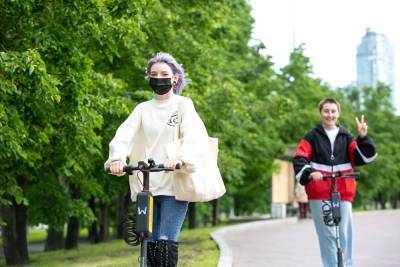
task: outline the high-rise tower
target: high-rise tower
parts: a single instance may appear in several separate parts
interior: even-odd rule
[[[395,104],[394,99],[395,94],[394,79],[394,60],[393,49],[385,35],[373,31],[369,28],[366,28],[366,34],[363,36],[361,44],[357,47],[357,85],[359,88],[368,87],[376,87],[379,82],[386,84],[392,89],[392,103]]]

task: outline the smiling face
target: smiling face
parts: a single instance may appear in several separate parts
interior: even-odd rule
[[[340,115],[339,109],[337,105],[338,104],[328,102],[324,104],[323,104],[321,109],[320,111],[320,115],[322,122],[323,126],[328,129],[331,129],[335,127],[338,119]]]

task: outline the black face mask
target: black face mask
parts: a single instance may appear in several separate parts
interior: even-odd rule
[[[150,78],[149,81],[150,86],[154,92],[155,93],[159,95],[163,95],[167,93],[171,90],[172,87],[171,78]]]

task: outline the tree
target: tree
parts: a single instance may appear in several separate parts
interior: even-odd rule
[[[392,206],[396,206],[399,199],[400,177],[400,169],[398,166],[399,156],[397,152],[400,147],[400,141],[398,136],[399,126],[399,116],[395,115],[390,96],[392,90],[387,86],[383,84],[379,84],[376,88],[362,88],[363,102],[363,106],[357,111],[358,117],[364,114],[369,127],[368,135],[372,137],[376,144],[378,155],[377,159],[369,166],[362,169],[362,178],[359,182],[359,195],[357,199],[357,205],[367,206],[372,200],[380,204],[381,208],[386,208],[386,203],[392,201]]]
[[[35,193],[34,188],[51,184],[58,186],[60,192],[68,191],[68,184],[81,184],[79,177],[91,167],[89,159],[101,154],[100,137],[96,131],[103,124],[99,110],[109,109],[107,95],[117,96],[123,87],[121,83],[110,75],[104,75],[93,70],[93,61],[82,52],[97,38],[85,38],[88,32],[92,32],[98,24],[94,23],[97,19],[93,14],[96,7],[90,3],[86,6],[50,2],[44,3],[4,1],[1,5],[4,14],[0,21],[2,29],[6,29],[2,36],[2,70],[1,74],[4,78],[1,83],[2,93],[1,105],[8,108],[2,114],[2,147],[4,152],[1,156],[3,163],[2,170],[8,170],[5,179],[6,190],[1,195],[5,205],[11,204],[10,200],[16,199],[20,204],[23,199],[21,188],[16,184],[16,177],[20,174],[26,176]],[[79,205],[80,201],[72,200],[67,193],[65,198],[54,198],[66,200],[47,209],[45,205],[37,206],[40,201],[30,201],[31,205],[36,205],[36,217],[40,219],[31,223],[45,222],[47,217],[54,214],[47,222],[56,222],[60,225],[50,225],[50,229],[59,228],[66,220],[61,216],[70,216],[78,212],[84,213],[89,219],[91,212],[85,205]],[[58,205],[64,205],[65,213],[51,213],[52,208],[58,209]],[[86,23],[78,24],[81,18],[86,18]],[[47,188],[43,187],[35,191],[46,192]],[[99,91],[106,87],[110,92]],[[17,170],[12,166],[20,166]],[[73,209],[79,207],[79,212]],[[58,214],[62,218],[55,218]],[[35,172],[31,171],[34,166]],[[25,227],[22,223],[20,227]]]
[[[1,98],[0,107],[0,156],[2,173],[0,195],[0,202],[4,211],[3,218],[7,224],[4,228],[4,238],[6,260],[7,264],[15,264],[27,262],[28,258],[25,227],[26,221],[26,212],[24,206],[29,205],[25,195],[28,181],[38,174],[34,168],[42,165],[44,147],[49,144],[49,138],[54,130],[51,124],[55,107],[59,103],[60,99],[58,88],[58,80],[48,73],[44,63],[37,50],[29,50],[25,52],[0,52],[0,92]],[[18,232],[19,236],[13,237],[12,232]]]

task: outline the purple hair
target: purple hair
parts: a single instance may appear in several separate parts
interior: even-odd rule
[[[160,63],[161,62],[167,64],[171,69],[174,75],[178,74],[179,78],[177,82],[173,87],[174,93],[178,95],[180,95],[182,92],[184,88],[187,83],[187,81],[185,78],[185,74],[182,65],[178,64],[177,62],[170,54],[162,52],[158,52],[154,57],[149,60],[146,71],[148,76],[150,74],[150,70],[152,66],[156,63]]]

